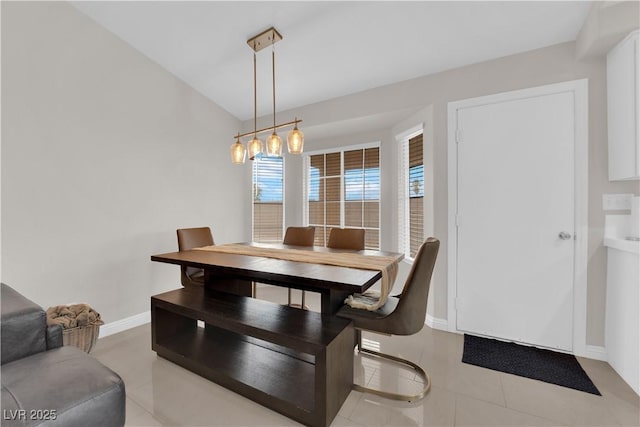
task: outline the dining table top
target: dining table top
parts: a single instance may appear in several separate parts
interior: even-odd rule
[[[353,293],[362,293],[376,282],[381,279],[381,272],[376,270],[367,270],[356,268],[308,262],[292,261],[266,257],[241,254],[217,252],[197,249],[167,253],[150,256],[152,261],[199,268],[206,270],[214,270],[219,274],[226,274],[240,279],[253,280],[284,286],[290,286],[312,290],[322,291],[323,289]],[[389,257],[398,262],[403,259],[403,254],[388,251],[366,250],[355,251],[329,248],[318,246],[296,246],[279,243],[266,243],[246,242],[240,244],[260,248],[283,249],[295,249],[323,253],[352,253],[367,256]]]

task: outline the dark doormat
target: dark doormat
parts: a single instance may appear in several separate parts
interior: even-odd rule
[[[542,349],[464,334],[464,348],[462,362],[490,369],[550,383],[597,395],[601,394],[573,355],[555,352],[550,350]]]

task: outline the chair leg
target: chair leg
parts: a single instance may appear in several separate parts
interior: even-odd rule
[[[252,282],[252,296],[253,298],[257,298],[257,284],[256,282]]]
[[[408,395],[388,392],[363,386],[354,383],[353,390],[362,392],[366,392],[394,400],[405,401],[412,402],[424,398],[429,391],[431,386],[431,381],[428,373],[415,363],[401,358],[376,351],[365,348],[362,345],[362,337],[361,330],[356,329],[357,348],[360,353],[369,356],[382,358],[405,365],[413,369],[422,379],[424,386],[420,393],[413,395]]]
[[[298,308],[305,310],[309,310],[305,303],[305,291],[301,291],[301,296],[302,294],[301,300],[301,304],[292,303],[292,289],[288,287],[288,306]]]

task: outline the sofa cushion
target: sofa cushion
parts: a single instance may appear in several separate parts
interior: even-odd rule
[[[3,282],[0,286],[1,312],[0,322],[1,326],[1,363],[4,364],[29,355],[47,350],[46,330],[47,332],[46,314],[42,308],[17,292]]]
[[[125,385],[118,375],[91,356],[72,346],[66,346],[30,356],[1,366],[1,371],[3,419],[2,426],[21,425],[29,425],[74,426],[123,426],[125,421]],[[46,416],[50,420],[43,420]]]

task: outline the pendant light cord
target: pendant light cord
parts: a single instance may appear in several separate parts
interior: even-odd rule
[[[254,51],[253,58],[253,69],[254,91],[254,139],[256,138],[257,128],[257,88],[256,67],[256,54]]]
[[[276,102],[275,81],[275,44],[273,44],[272,47],[272,78],[273,106],[273,124],[274,128],[273,130],[275,134],[276,126]]]

